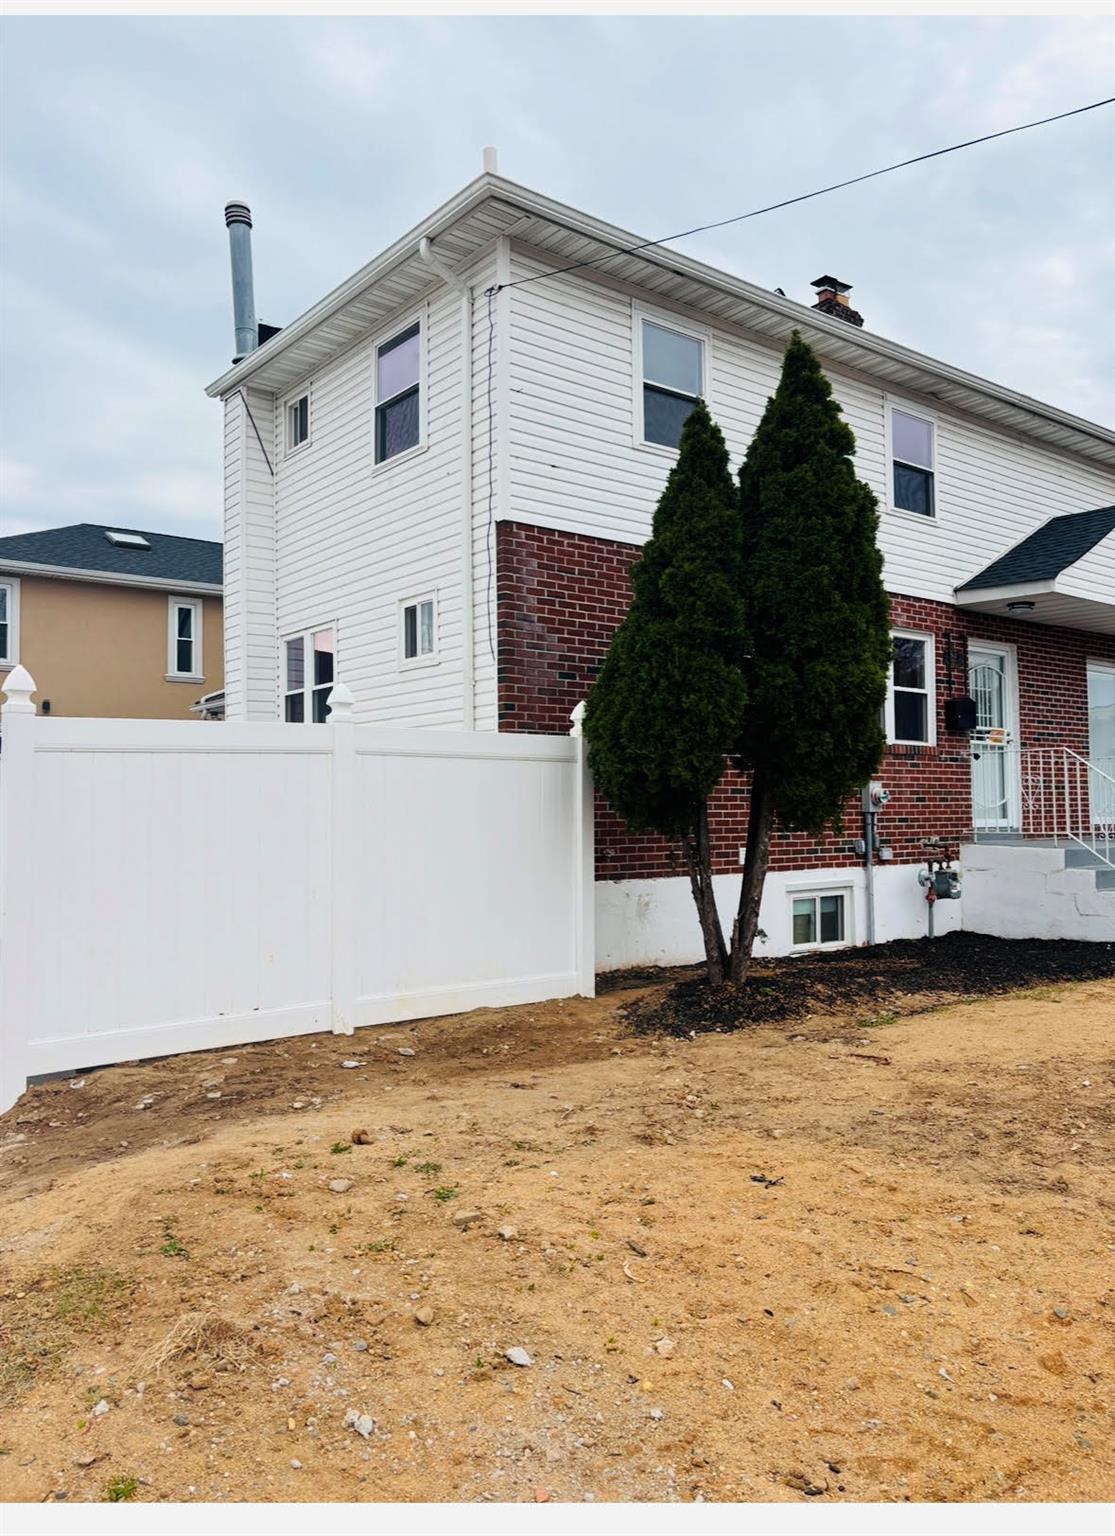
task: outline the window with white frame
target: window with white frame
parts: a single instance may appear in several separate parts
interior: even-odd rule
[[[893,744],[931,745],[935,740],[935,652],[933,636],[896,630],[892,635],[893,651],[886,709],[886,732],[888,741]]]
[[[418,446],[421,439],[421,326],[417,321],[375,348],[375,461],[381,463]]]
[[[896,509],[930,517],[935,516],[935,422],[929,417],[892,405],[890,410],[891,505]]]
[[[843,944],[847,941],[847,913],[848,893],[844,891],[814,891],[791,893],[792,942],[795,949]]]
[[[642,364],[642,440],[647,443],[677,449],[685,421],[704,392],[704,343],[700,337],[643,318],[640,322],[640,348]]]
[[[283,642],[283,716],[286,722],[326,722],[328,715],[328,699],[336,677],[336,652],[335,631],[332,626],[324,626],[287,637]]]
[[[19,660],[19,584],[17,579],[0,580],[0,667],[15,667]]]
[[[198,680],[202,677],[202,605],[200,600],[172,597],[169,599],[168,642],[168,676]]]
[[[310,431],[310,399],[308,391],[288,402],[286,406],[286,449],[288,453],[304,445],[309,441]]]
[[[402,601],[400,605],[400,659],[403,666],[426,664],[436,661],[437,645],[436,616],[436,599],[434,593]]]

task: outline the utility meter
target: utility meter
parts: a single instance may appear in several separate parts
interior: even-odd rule
[[[878,781],[872,781],[863,789],[863,809],[868,812],[879,810],[889,802],[890,792]]]

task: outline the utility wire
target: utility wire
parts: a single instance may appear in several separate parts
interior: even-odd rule
[[[725,227],[879,177],[906,167],[977,145],[1059,121],[1115,103],[1112,97],[1064,112],[985,135],[922,154],[821,188],[725,219],[701,225],[658,239],[615,250],[604,255],[496,285],[487,291],[491,296],[503,290],[549,277],[598,265],[619,256],[634,254],[700,233]]]

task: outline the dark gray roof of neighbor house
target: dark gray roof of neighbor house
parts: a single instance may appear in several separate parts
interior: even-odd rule
[[[17,562],[111,575],[125,580],[129,577],[143,577],[173,585],[179,583],[222,585],[223,546],[220,542],[127,528],[121,525],[101,525],[84,523],[0,538],[0,563]],[[112,533],[142,537],[147,548],[112,542],[107,535]]]
[[[1052,579],[1079,560],[1115,529],[1115,505],[1051,519],[975,576],[959,586],[956,591],[996,588]]]

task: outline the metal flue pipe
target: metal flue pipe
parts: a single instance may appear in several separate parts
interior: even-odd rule
[[[244,202],[232,201],[225,205],[225,221],[229,233],[236,354],[232,362],[236,363],[258,347],[258,328],[255,310],[251,242],[252,219],[249,207]]]

